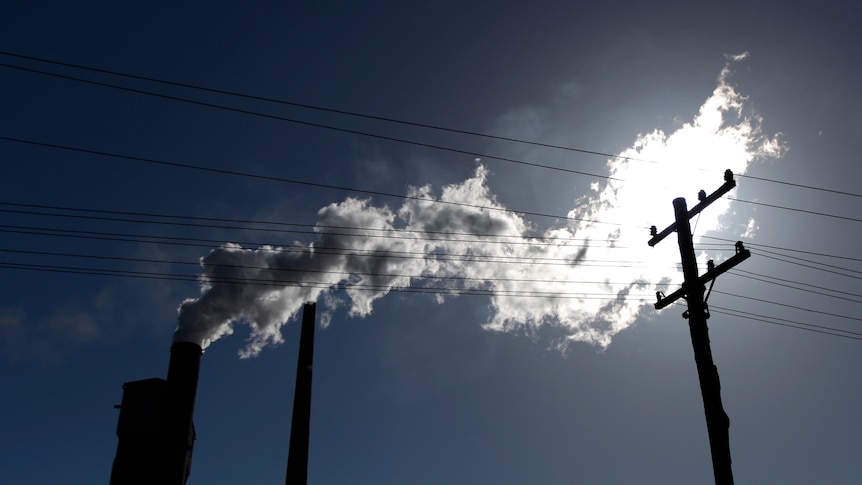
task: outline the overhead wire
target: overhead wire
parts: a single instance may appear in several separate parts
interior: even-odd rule
[[[396,233],[409,232],[404,228],[377,228],[337,225],[316,224],[265,220],[241,219],[218,217],[194,216],[188,215],[97,209],[54,205],[34,204],[5,201],[0,201],[0,206],[7,206],[78,212],[127,216],[161,218],[177,220],[195,220],[215,222],[275,226],[284,227],[299,227],[346,230],[358,230],[372,232]],[[492,234],[476,232],[440,231],[430,230],[421,231],[426,234],[448,236],[465,236],[525,239],[529,239],[532,237],[521,235]],[[568,241],[573,239],[568,238],[542,237],[546,240],[555,240]]]
[[[662,163],[658,161],[626,156],[599,151],[547,143],[448,127],[443,126],[369,114],[291,101],[221,89],[162,79],[150,76],[136,75],[119,71],[99,68],[6,51],[0,51],[0,55],[21,59],[70,68],[188,89],[305,109],[385,122],[482,138],[528,145],[618,159],[651,163]],[[862,194],[839,190],[745,174],[737,174],[737,177],[853,197],[862,197]],[[71,80],[91,83],[95,82],[24,67],[6,64],[0,64],[3,67],[28,71],[40,74],[67,78]],[[559,167],[535,164],[540,167],[550,169],[559,169]],[[494,157],[468,153],[485,158],[494,158]],[[141,94],[157,95],[148,91]],[[106,85],[109,87],[124,88],[111,85]],[[601,176],[594,174],[589,174],[593,176]]]
[[[149,219],[133,219],[93,216],[83,216],[67,214],[5,209],[0,209],[0,213],[13,213],[124,222],[252,231],[302,234],[392,238],[397,239],[492,244],[496,243],[518,245],[555,245],[572,242],[590,242],[590,248],[599,242],[584,238],[495,234],[475,232],[463,232],[416,230],[404,228],[373,228],[365,227],[300,223],[292,222],[211,217],[144,212],[109,210],[65,206],[21,203],[0,201],[0,206],[22,207],[43,210],[66,211],[78,213],[101,214],[146,218],[159,218],[182,221],[184,222],[168,222]],[[760,252],[791,258],[795,257],[762,248],[770,248],[785,252],[792,252],[862,262],[861,258],[768,245],[746,241],[746,247],[755,248]],[[722,241],[718,243],[702,243],[697,245],[695,249],[712,251],[733,250],[728,244],[735,243],[735,240],[710,236],[701,236],[701,238]],[[244,226],[196,224],[187,222],[193,220],[237,224],[249,224],[253,226]],[[286,227],[305,227],[313,230],[297,230],[262,228],[254,225]],[[796,258],[801,261],[846,270],[846,266],[830,265],[803,258]],[[498,239],[496,240],[477,240],[459,239],[465,236]],[[330,229],[350,231],[359,231],[363,233],[343,233],[329,232]],[[615,240],[613,248],[632,249],[632,246],[621,246]],[[420,237],[415,234],[426,234],[436,236],[453,236],[453,238],[443,237]],[[381,235],[365,234],[370,232],[386,233]]]
[[[853,257],[841,255],[837,255],[814,251],[797,249],[765,244],[748,240],[745,243],[746,247],[758,248],[766,252],[763,248],[789,252],[820,256],[855,261],[862,262],[862,258],[858,257]],[[712,236],[703,235],[702,239],[721,241],[723,243],[735,243],[736,240]]]
[[[371,138],[400,143],[470,156],[474,158],[489,159],[510,163],[609,180],[625,181],[611,176],[520,160],[468,150],[455,148],[358,130],[319,123],[249,110],[159,93],[103,82],[96,81],[29,68],[0,63],[0,67],[8,68],[68,80],[140,94],[237,113],[254,116],[306,126]]]
[[[856,303],[862,304],[862,300],[858,300],[847,296],[842,296],[826,292],[827,291],[818,291],[811,289],[801,288],[789,283],[783,283],[779,281],[789,281],[771,277],[760,277],[747,274],[741,274],[736,271],[732,270],[727,273],[740,277],[775,285],[800,291],[812,294],[815,294]],[[848,293],[851,295],[862,298],[862,295]],[[838,291],[826,288],[822,288],[828,291]],[[803,283],[792,282],[802,286]],[[844,294],[849,292],[840,292]],[[815,287],[819,289],[823,287]],[[813,285],[805,285],[808,286],[815,286]]]
[[[830,327],[805,323],[792,320],[762,315],[754,313],[714,306],[710,306],[711,313],[721,314],[738,318],[753,322],[759,322],[801,330],[854,340],[862,341],[862,334],[858,333]]]
[[[12,53],[0,50],[0,54],[12,57],[105,74],[201,91],[300,108],[379,121],[476,137],[568,151],[591,155],[606,156],[628,160],[635,160],[656,163],[631,157],[623,157],[615,155],[610,155],[603,152],[578,148],[525,140],[512,137],[502,136],[406,120],[314,105],[249,94],[173,81],[146,76],[137,75],[110,70]]]
[[[248,110],[137,89],[29,68],[0,63],[0,67],[5,67],[64,79],[182,102],[277,120],[390,141],[468,155],[474,157],[530,166],[616,181],[625,182],[625,180],[616,177],[498,156],[411,140],[327,125]],[[178,167],[200,169],[226,174],[248,176],[253,175],[240,172],[195,166],[188,164],[157,162],[137,157],[127,157],[86,149],[75,150],[94,154],[105,155]],[[734,198],[728,199],[749,204],[765,206],[778,209],[829,217],[861,223],[862,219],[801,209]],[[256,177],[292,183],[301,183],[305,185],[355,191],[393,197],[404,197],[399,195],[345,188],[307,182],[302,182],[274,177],[258,176]],[[10,137],[0,137],[0,139],[57,148],[70,148],[57,145]],[[565,218],[545,214],[520,212],[524,214],[544,217]],[[826,190],[837,194],[841,191]],[[604,224],[614,224],[605,222],[598,222]],[[796,186],[802,186],[802,184],[792,184]],[[858,195],[847,193],[843,195]],[[598,152],[583,151],[591,153]]]
[[[346,255],[406,259],[431,259],[439,261],[453,261],[567,266],[629,267],[660,268],[665,266],[657,265],[649,265],[633,260],[613,260],[569,261],[555,258],[532,256],[489,255],[473,253],[434,253],[370,248],[310,246],[280,246],[267,243],[235,240],[230,243],[248,247],[266,248],[267,251],[291,253],[306,253],[336,255],[342,256]],[[163,236],[86,230],[49,228],[33,226],[0,225],[0,232],[14,234],[58,237],[119,242],[150,243],[178,246],[199,247],[211,249],[225,245],[225,240],[190,237]]]
[[[90,149],[74,147],[4,136],[0,135],[0,140],[37,146],[121,159],[150,164],[235,176],[315,187],[339,190],[401,199],[422,201],[432,203],[499,212],[581,222],[587,222],[606,225],[621,226],[625,224],[528,211],[517,210],[491,206],[482,206],[466,203],[384,192],[293,179],[249,173],[234,170],[220,169],[198,165],[160,160],[149,158],[125,155]]]
[[[365,291],[384,291],[398,293],[443,294],[463,296],[499,296],[525,298],[568,299],[589,300],[613,297],[618,299],[618,295],[590,293],[572,293],[499,290],[429,287],[398,286],[320,282],[302,282],[286,280],[270,280],[246,278],[228,278],[210,277],[207,281],[257,286],[304,287],[327,289]],[[0,268],[45,272],[144,279],[153,279],[161,281],[183,281],[194,282],[200,280],[198,275],[98,268],[40,265],[0,262]],[[711,312],[735,317],[750,321],[765,323],[855,340],[862,340],[862,333],[749,312],[711,305]],[[652,295],[644,295],[634,298],[629,295],[624,300],[634,300],[642,304]]]
[[[370,191],[366,191],[344,187],[333,186],[324,184],[307,183],[274,177],[260,176],[227,170],[213,169],[169,162],[161,164],[168,165],[172,165],[176,167],[210,171],[231,175],[245,176],[249,176],[257,178],[274,180],[291,183],[300,183],[305,185],[364,193],[383,196],[409,199],[410,197],[401,195]],[[347,130],[347,132],[359,135],[375,137],[394,141],[450,151],[485,158],[512,162],[535,166],[541,168],[548,168],[556,170],[569,171],[569,170],[558,167],[548,166],[515,160],[502,158],[434,145],[404,140],[367,133]],[[582,153],[606,156],[614,158],[626,158],[632,160],[638,160],[633,158],[623,157],[616,155],[557,146],[514,139],[508,139],[504,137],[496,137],[492,135],[487,136],[480,134],[466,131],[449,129],[416,123],[404,122],[406,124],[419,127],[437,129],[474,136],[480,136],[521,143],[526,143],[549,148],[565,149]],[[31,71],[57,77],[65,78],[93,84],[102,85],[115,88],[177,100],[210,106],[210,104],[154,93],[119,86],[107,85],[102,83],[49,73],[4,64],[0,64],[0,66]],[[35,142],[28,140],[0,137],[0,139],[54,148],[63,148],[92,154],[147,161],[146,159],[139,159],[136,157],[129,157],[91,150],[66,147],[39,142]],[[739,202],[765,206],[797,212],[807,213],[820,216],[836,218],[856,222],[862,222],[862,219],[841,216],[769,204],[732,198],[728,199]],[[784,182],[765,178],[742,175],[740,173],[739,177],[747,177],[756,180],[776,183],[808,189],[817,190],[856,197],[862,197],[862,195],[858,194],[788,182]],[[466,204],[462,204],[454,203],[454,205],[465,205],[479,209],[498,210],[520,214],[571,220],[570,218],[547,214],[535,213],[503,209],[493,207],[473,206]],[[402,122],[398,120],[346,112],[342,112],[339,110],[331,110],[323,108],[324,111],[376,119],[379,121],[396,122]],[[251,114],[270,117],[270,116],[262,113],[248,112],[242,110],[216,105],[210,107],[226,109]],[[590,176],[595,176],[611,180],[621,180],[594,174],[585,173],[576,171],[571,171],[573,173]],[[843,256],[823,254],[816,254],[819,256],[825,256],[844,259],[859,260],[859,258],[854,258]],[[320,128],[333,129],[343,132],[340,128],[321,125]],[[283,121],[296,122],[303,124],[309,124],[302,121],[287,119],[283,119]],[[835,314],[835,315],[825,312],[815,312],[845,318],[853,318]],[[593,221],[578,219],[573,220],[597,223],[605,223],[600,221]],[[316,107],[308,106],[302,106],[298,104],[295,106],[311,109],[317,109]],[[276,100],[270,100],[263,98],[258,99],[264,101],[279,102]],[[806,253],[803,251],[783,248],[789,251],[797,251],[801,253]],[[155,79],[143,79],[158,82],[163,82]],[[227,94],[238,95],[229,92],[223,92],[220,94]],[[121,73],[113,73],[106,71],[104,72],[119,75],[124,75]],[[162,163],[157,161],[148,161],[148,163]],[[0,51],[0,54],[10,55],[11,54]],[[773,257],[774,260],[782,261],[781,259]],[[233,227],[228,227],[224,229],[237,229]],[[817,262],[810,262],[813,264],[824,264]],[[244,229],[245,230],[263,230],[261,229]],[[139,221],[142,222],[155,223],[151,221]],[[198,88],[190,85],[185,87]],[[422,200],[429,201],[428,199],[417,198]],[[780,304],[774,302],[766,301],[769,303]],[[171,84],[170,80],[164,83]],[[850,270],[851,272],[860,273],[856,271]],[[311,122],[311,126],[317,125]],[[791,257],[782,254],[783,257]],[[786,306],[795,307],[791,305],[781,305]],[[218,90],[214,90],[211,92],[218,92]],[[644,162],[649,160],[639,160]],[[434,201],[437,202],[446,202],[444,201]],[[841,268],[843,271],[847,268]],[[208,88],[200,88],[205,90]],[[799,309],[808,310],[803,308]]]
[[[163,221],[151,219],[133,219],[126,217],[101,216],[11,209],[0,209],[0,213],[28,215],[101,221],[161,225],[180,227],[188,227],[290,234],[301,234],[323,236],[355,237],[444,242],[541,246],[556,246],[572,242],[591,242],[590,248],[596,243],[586,238],[572,238],[514,235],[483,233],[465,233],[434,231],[425,231],[421,229],[399,228],[365,228],[361,227],[246,221],[234,219],[200,218],[189,216],[176,216],[149,214],[126,211],[103,211],[74,208],[62,208],[54,205],[55,210],[93,213],[108,212],[133,217],[147,217],[166,218],[173,217],[174,221]],[[292,227],[308,227],[304,230],[265,227],[194,223],[187,221],[195,219],[243,224],[277,225]],[[482,237],[487,239],[464,239],[452,237],[440,237],[440,235]],[[31,204],[15,204],[0,202],[0,206],[9,205],[17,206]],[[611,248],[628,248],[614,243]],[[330,229],[335,229],[354,232],[334,232]],[[421,237],[426,233],[430,237]],[[177,218],[184,221],[178,223]]]
[[[862,298],[862,294],[858,293],[844,291],[794,280],[787,279],[773,276],[765,275],[736,268],[729,271],[729,274],[735,274],[739,276],[759,277],[767,279],[803,286],[810,288],[827,291],[839,294]]]
[[[570,264],[555,259],[551,259],[547,261],[537,261],[537,258],[531,258],[527,259],[518,257],[505,261],[500,261],[499,258],[495,259],[493,255],[459,254],[454,255],[450,254],[441,256],[434,256],[440,259],[452,259],[458,257],[464,258],[470,257],[464,261],[477,261],[515,263],[522,263],[533,264],[539,262],[543,264],[553,264],[553,262],[559,262],[563,265]],[[104,236],[119,236],[130,242],[153,242],[153,236],[142,234],[114,233],[110,233],[87,231],[88,237],[92,237],[93,234]],[[424,258],[428,256],[424,253],[401,252],[396,256],[391,251],[380,254],[371,254],[372,256],[389,257],[410,257],[403,254],[412,254]],[[74,232],[77,236],[83,233],[79,230],[71,231],[54,228],[37,228],[29,227],[23,229],[35,229],[39,231],[37,234],[41,234],[46,231],[65,233]],[[618,267],[625,266],[631,266],[632,261],[599,261],[597,265]],[[356,251],[356,248],[330,248],[320,247],[318,253],[327,254],[333,254],[325,250],[336,250],[346,254],[346,251]],[[245,241],[242,244],[262,246],[264,243],[258,242],[252,243]],[[171,243],[175,243],[179,240],[186,240],[189,238],[179,238],[171,237]],[[595,266],[598,262],[592,261],[587,263],[581,263],[585,266]],[[140,223],[146,223],[151,221],[130,220],[131,222]],[[218,244],[222,240],[206,240],[214,244]],[[150,213],[149,216],[168,216],[165,214],[154,214]],[[56,209],[70,209],[67,207],[51,206]],[[403,276],[407,277],[409,275],[387,275],[390,276]],[[363,256],[367,256],[371,253],[362,253]],[[296,248],[287,248],[293,252]],[[117,238],[112,237],[107,239],[114,240]],[[158,240],[165,238],[160,237],[155,237]],[[105,211],[114,213],[120,211]],[[201,241],[200,237],[194,240]],[[124,222],[128,219],[120,219]],[[237,229],[231,226],[230,229]],[[99,239],[106,239],[103,236]],[[249,228],[239,228],[244,230]],[[127,239],[133,237],[137,239]],[[620,263],[629,263],[624,265]]]
[[[844,319],[855,321],[862,322],[862,318],[830,312],[813,309],[797,305],[777,302],[764,298],[760,298],[736,294],[717,290],[713,290],[713,293],[715,293],[738,298],[760,302],[806,312],[824,315]]]
[[[197,276],[193,275],[183,275],[98,268],[62,267],[43,265],[24,265],[20,263],[5,263],[0,263],[0,268],[11,269],[22,269],[36,271],[46,271],[63,273],[84,274],[107,276],[123,276],[127,277],[183,281],[198,281]],[[585,299],[619,297],[610,294],[601,296],[594,293],[571,293],[561,294],[557,292],[552,295],[542,292],[523,293],[513,292],[507,294],[497,293],[501,296],[535,297],[548,298],[581,298]],[[450,288],[438,289],[424,287],[414,288],[396,288],[390,290],[395,292],[460,294],[480,296],[488,296],[492,294],[487,291],[454,289]],[[127,259],[144,263],[155,261],[142,258],[120,258],[89,255],[71,255],[77,257],[83,257],[99,259]],[[268,284],[260,281],[247,281],[234,279],[221,281],[229,283]],[[755,314],[734,310],[735,311],[749,314],[744,316],[732,315],[754,321],[763,320]],[[353,284],[352,289],[372,291],[379,291],[384,288],[372,286],[357,287]],[[412,277],[409,275],[383,274],[375,274],[371,273],[362,276],[401,277]],[[849,317],[836,314],[811,310],[812,312],[843,318]],[[345,289],[345,286],[333,285],[325,282],[327,288]],[[496,279],[492,281],[518,282],[518,279]],[[160,261],[172,264],[194,264],[174,261]],[[542,283],[542,280],[527,281],[526,278],[524,282]],[[785,320],[778,317],[763,317],[775,320]],[[793,322],[799,324],[817,327],[816,325]],[[644,301],[647,297],[643,296],[637,301]],[[434,279],[419,275],[417,278]],[[820,331],[819,333],[834,334],[826,331]],[[769,302],[783,306],[790,306],[774,302]],[[796,328],[792,325],[780,324],[780,325]],[[849,332],[837,329],[832,331]],[[779,324],[773,321],[765,322]],[[812,329],[800,328],[807,331]],[[448,278],[439,278],[443,280]],[[724,293],[719,291],[715,293]],[[742,296],[729,294],[733,296]]]
[[[816,211],[790,207],[754,201],[740,199],[728,196],[727,199],[733,201],[754,205],[801,213],[849,221],[854,222],[862,222],[862,219],[834,214]]]
[[[600,299],[615,298],[616,294],[606,293],[596,293],[518,290],[469,288],[423,287],[371,284],[344,281],[328,282],[297,280],[285,280],[245,277],[241,278],[207,275],[206,282],[283,288],[290,287],[305,287],[325,289],[372,291],[385,291],[480,296],[496,296],[562,299]],[[0,262],[0,268],[75,274],[83,274],[99,276],[110,276],[192,282],[200,281],[200,277],[194,274],[172,273],[132,270],[36,264],[4,262]],[[652,297],[652,293],[645,293],[641,299],[645,300]]]
[[[354,237],[365,237],[443,242],[540,246],[556,246],[573,242],[589,242],[589,248],[598,247],[612,249],[632,249],[636,247],[620,245],[616,240],[612,246],[595,245],[600,242],[582,238],[566,238],[479,233],[411,230],[404,228],[374,228],[312,224],[257,220],[232,219],[158,213],[92,209],[64,206],[15,203],[0,201],[0,206],[23,207],[42,210],[69,211],[77,214],[49,213],[35,211],[0,209],[0,213],[22,214],[161,225],[249,231]],[[746,242],[747,247],[757,249],[758,253],[762,252],[834,269],[862,274],[845,266],[838,266],[784,254],[762,248],[773,248],[785,252],[793,252],[862,262],[862,258],[852,257]],[[306,230],[277,229],[265,227],[189,223],[192,220],[285,227],[300,227],[311,228]],[[733,243],[730,239],[706,236],[702,238],[723,242],[709,247],[710,251],[733,250],[723,243]],[[179,222],[162,221],[150,219],[129,219],[125,217],[109,217],[86,215],[78,215],[79,213],[92,214],[106,214],[132,217],[166,219]],[[465,236],[496,239],[494,240],[481,239],[475,240],[461,239]],[[455,237],[423,237],[424,234],[436,236],[457,236]],[[356,232],[332,232],[331,229]],[[367,234],[376,232],[386,234]],[[699,249],[705,249],[701,243]]]
[[[762,248],[757,248],[756,251],[763,256],[769,255],[787,259],[816,265],[828,268],[836,269],[852,273],[862,274],[862,271],[852,269],[845,265],[841,266],[798,256],[790,255]],[[840,258],[843,259],[851,259],[849,258]]]
[[[490,206],[481,206],[473,204],[378,191],[299,180],[280,177],[256,174],[234,170],[222,169],[187,163],[174,162],[108,152],[103,151],[44,142],[0,135],[0,140],[43,147],[121,159],[150,164],[235,176],[322,188],[333,189],[408,200],[417,200],[439,204],[458,206],[500,212],[511,213],[524,216],[531,216],[579,222],[584,222],[615,226],[632,226],[624,223],[603,221],[537,212]],[[856,222],[862,222],[862,219],[855,218],[770,204],[770,207],[783,210],[806,213]],[[764,205],[763,203],[728,197],[731,201]]]
[[[504,283],[540,283],[574,285],[578,284],[605,285],[615,284],[622,285],[628,285],[632,282],[591,281],[563,279],[551,279],[517,278],[494,276],[490,277],[449,275],[445,276],[424,274],[380,273],[363,271],[325,270],[305,268],[283,267],[274,267],[251,265],[244,265],[225,263],[210,263],[206,261],[195,262],[178,260],[92,254],[73,253],[58,251],[37,251],[33,250],[0,248],[0,253],[8,253],[24,255],[56,257],[130,263],[173,265],[203,267],[214,267],[244,270],[257,270],[278,273],[308,273],[315,274],[372,277],[423,279],[449,281]],[[0,262],[4,264],[16,264],[16,262]]]
[[[472,254],[469,259],[463,259],[466,261],[507,262],[524,263],[524,259],[501,261],[498,259],[490,259],[495,256],[484,255],[480,256]],[[135,237],[140,238],[135,240],[128,240],[131,242],[153,242],[152,239],[139,239],[147,237],[148,235],[134,234],[100,233],[96,233],[103,236],[107,235],[125,237],[123,238]],[[753,276],[742,276],[757,280],[782,286],[793,288],[802,291],[807,291],[803,288],[799,288],[769,280],[766,275],[755,275]],[[600,265],[631,266],[632,261],[602,261]],[[842,299],[853,302],[858,302],[850,298],[814,291],[808,290],[809,292],[835,298]],[[319,248],[321,253],[326,254],[326,250],[344,251],[357,251],[357,248]],[[386,257],[405,257],[400,254],[396,256],[391,252],[379,253],[375,256]],[[145,223],[152,222],[156,223],[164,221],[145,221],[120,219],[125,222]],[[466,255],[444,255],[439,259],[450,259],[454,257],[466,257]],[[31,228],[28,229],[35,229],[42,231],[54,230],[56,232],[55,228]],[[412,253],[415,255],[424,258],[428,256],[423,253]],[[787,280],[782,280],[786,283],[793,283],[805,285],[804,283],[795,282]],[[585,266],[592,266],[597,263],[593,261],[589,263],[584,263]],[[231,226],[225,228],[232,229],[250,229],[248,228],[238,228]],[[531,263],[539,262],[532,258],[528,261]],[[153,216],[166,216],[163,214],[149,214]],[[847,292],[841,292],[853,296],[860,296]],[[831,291],[829,288],[818,287],[817,288]],[[213,243],[217,243],[220,241],[214,240],[209,241]],[[481,242],[479,241],[465,241],[468,242]],[[361,237],[365,237],[365,235],[358,234]],[[456,242],[464,242],[461,239]],[[569,264],[562,261],[561,264]],[[74,231],[79,234],[81,231]],[[115,219],[108,218],[110,221]],[[247,242],[244,244],[252,244]],[[254,243],[260,245],[262,243]],[[363,253],[366,255],[370,253]],[[358,254],[355,252],[352,254]]]
[[[788,256],[778,257],[769,254],[761,253],[757,253],[761,257],[794,265],[811,269],[818,271],[841,276],[853,279],[862,280],[862,275],[859,276],[847,273],[854,273],[858,274],[862,273],[859,271],[819,262],[809,261],[810,265],[797,260],[801,260],[806,261],[802,258],[796,258]]]

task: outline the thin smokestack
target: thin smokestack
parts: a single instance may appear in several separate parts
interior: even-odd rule
[[[306,485],[307,479],[308,455],[310,424],[313,356],[315,323],[315,303],[306,303],[303,308],[303,315],[299,348],[291,429],[286,480],[286,485]]]
[[[185,484],[190,472],[192,452],[195,436],[193,416],[202,352],[201,346],[188,342],[177,342],[172,345],[166,386],[165,407],[165,431],[167,460],[166,467],[166,483]]]

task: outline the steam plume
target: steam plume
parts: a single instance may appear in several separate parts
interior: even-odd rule
[[[728,82],[729,64],[720,74],[716,88],[693,119],[668,135],[661,131],[639,135],[632,146],[607,163],[611,179],[603,186],[593,184],[592,193],[582,198],[568,214],[570,219],[539,232],[519,214],[505,211],[488,187],[488,170],[480,164],[468,180],[443,187],[438,197],[431,186],[411,187],[401,207],[375,206],[370,199],[349,198],[318,210],[315,242],[284,248],[266,246],[251,250],[229,242],[202,258],[201,297],[182,302],[175,339],[206,345],[232,332],[234,323],[245,322],[252,330],[241,357],[256,356],[265,346],[282,342],[280,327],[297,315],[304,302],[322,298],[329,307],[345,304],[351,317],[371,314],[374,302],[391,291],[409,288],[433,288],[454,294],[486,292],[490,301],[490,315],[484,325],[488,330],[506,331],[552,325],[563,329],[566,337],[561,346],[575,340],[606,347],[616,333],[631,325],[642,311],[651,308],[656,288],[676,276],[676,271],[646,265],[659,260],[670,266],[679,258],[674,244],[648,248],[646,225],[672,223],[671,198],[719,186],[724,168],[740,175],[757,158],[781,156],[784,148],[777,135],[769,139],[761,133],[759,116],[744,112],[744,98]],[[722,199],[701,215],[698,232],[717,229],[729,202]],[[336,291],[344,291],[346,302],[334,296]],[[448,296],[438,292],[435,296],[440,303]]]

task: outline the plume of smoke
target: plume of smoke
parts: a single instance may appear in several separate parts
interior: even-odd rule
[[[487,187],[488,170],[479,163],[472,178],[444,187],[438,197],[431,186],[411,187],[403,204],[396,209],[373,205],[370,199],[348,198],[320,209],[317,215],[317,240],[310,244],[250,249],[229,242],[201,259],[202,296],[182,302],[175,339],[206,345],[232,332],[237,321],[250,325],[251,333],[241,357],[256,356],[265,346],[282,342],[280,327],[295,317],[304,302],[322,298],[329,311],[344,304],[351,316],[364,317],[372,312],[374,302],[390,292],[410,288],[433,288],[440,303],[448,295],[482,292],[490,298],[490,315],[483,327],[494,331],[531,330],[546,324],[565,330],[561,348],[575,340],[603,346],[653,304],[656,287],[669,282],[676,272],[647,265],[651,261],[663,261],[670,266],[678,257],[674,244],[655,249],[646,246],[646,225],[671,221],[670,201],[675,195],[720,185],[724,168],[741,174],[757,158],[780,156],[784,148],[777,135],[771,139],[762,134],[758,115],[744,113],[745,99],[728,83],[729,65],[720,74],[716,88],[693,119],[669,135],[660,131],[639,135],[632,146],[607,162],[611,178],[602,188],[597,184],[568,214],[569,222],[545,229],[540,235],[519,214],[506,211]],[[718,228],[720,214],[728,209],[728,200],[718,201],[699,221],[700,231]],[[343,291],[343,301],[332,294]]]

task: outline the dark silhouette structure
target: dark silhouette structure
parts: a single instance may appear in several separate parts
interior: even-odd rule
[[[159,378],[123,383],[123,395],[117,429],[118,443],[110,480],[110,485],[120,485],[154,483],[161,483],[163,475],[163,450],[162,421],[166,380]]]
[[[125,383],[117,429],[118,443],[110,480],[110,485],[184,485],[189,475],[195,434],[192,420],[202,353],[200,345],[187,342],[177,342],[172,345],[167,380],[155,378]]]
[[[720,393],[721,386],[717,369],[713,361],[709,339],[707,321],[709,313],[704,296],[706,283],[713,282],[715,278],[750,256],[750,252],[744,249],[742,242],[736,242],[736,255],[716,267],[712,261],[708,261],[708,271],[702,276],[698,272],[689,219],[700,213],[704,208],[736,186],[731,170],[727,170],[724,175],[725,183],[715,192],[708,197],[704,191],[699,192],[699,203],[689,211],[684,198],[674,199],[675,222],[659,234],[653,225],[651,231],[653,237],[648,244],[652,247],[673,231],[677,231],[684,279],[683,287],[667,297],[658,291],[658,301],[655,305],[656,309],[664,308],[680,298],[685,298],[689,308],[682,316],[688,320],[703,402],[712,458],[715,483],[719,485],[733,485],[729,439],[729,419],[723,408]]]
[[[286,480],[286,485],[305,485],[307,481],[308,455],[310,426],[313,352],[314,348],[315,314],[316,303],[306,303],[303,308],[303,313],[298,358],[288,457]]]

